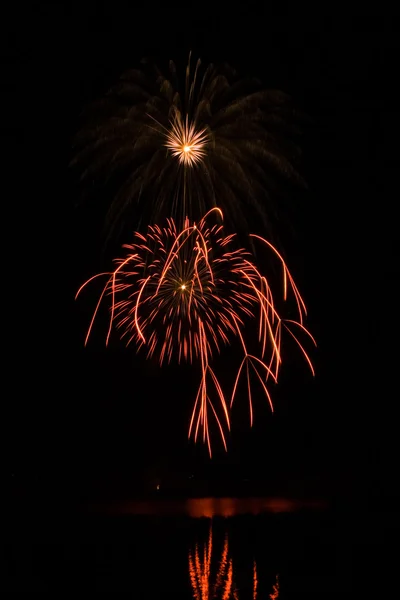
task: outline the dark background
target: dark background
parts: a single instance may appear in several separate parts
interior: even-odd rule
[[[275,14],[265,5],[189,9],[125,6],[114,2],[48,3],[16,8],[2,33],[2,130],[7,158],[3,191],[4,262],[6,267],[4,323],[6,366],[3,401],[5,407],[6,449],[5,481],[22,497],[63,497],[78,501],[110,494],[115,496],[140,492],[161,481],[164,488],[227,494],[250,489],[254,493],[284,493],[362,498],[366,502],[398,497],[397,376],[397,233],[399,148],[398,23],[392,17],[337,15],[325,18]],[[300,357],[289,356],[275,395],[276,414],[271,417],[263,400],[258,399],[256,425],[251,433],[247,427],[247,411],[238,409],[236,427],[228,456],[218,450],[210,463],[204,448],[187,444],[186,431],[195,384],[186,369],[160,369],[117,346],[105,351],[101,335],[96,335],[89,349],[82,349],[91,306],[89,295],[77,305],[73,298],[78,286],[108,262],[102,250],[102,214],[77,207],[79,190],[69,168],[72,140],[84,105],[102,95],[126,68],[137,65],[142,55],[164,60],[172,58],[183,66],[190,49],[205,62],[226,60],[244,76],[257,75],[266,86],[291,93],[296,105],[311,117],[302,142],[304,154],[303,173],[308,182],[309,192],[293,194],[293,206],[285,209],[279,234],[288,261],[309,308],[308,326],[318,340],[318,349],[313,355],[317,375],[313,381]]]

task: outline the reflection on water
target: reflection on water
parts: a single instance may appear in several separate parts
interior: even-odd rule
[[[325,503],[318,501],[307,501],[277,497],[265,498],[256,497],[252,498],[235,498],[227,497],[223,498],[206,497],[204,498],[174,499],[154,499],[143,501],[135,501],[113,506],[107,506],[105,511],[120,514],[145,515],[184,515],[194,518],[200,518],[205,517],[210,518],[218,516],[223,517],[231,517],[244,514],[255,515],[266,513],[292,513],[304,509],[316,510],[326,508]]]
[[[215,547],[213,543],[213,520],[209,524],[208,536],[204,541],[195,543],[194,548],[189,548],[189,573],[192,590],[195,600],[208,600],[221,598],[221,600],[239,600],[246,597],[257,600],[258,596],[257,560],[253,560],[251,579],[251,587],[244,582],[239,588],[234,566],[234,562],[229,543],[229,535],[226,530],[222,548]],[[272,587],[272,591],[269,595],[270,600],[277,600],[279,596],[279,580],[277,574],[276,580]],[[241,589],[247,592],[247,596],[240,594]]]
[[[283,498],[194,498],[186,501],[185,509],[188,515],[195,518],[206,517],[211,518],[217,516],[226,517],[230,517],[242,514],[246,514],[257,515],[265,512],[276,513],[289,513],[306,508],[315,508],[320,507],[318,503],[305,502]]]
[[[281,499],[260,499],[210,498],[187,500],[153,498],[151,502],[127,504],[122,517],[115,506],[111,508],[111,514],[97,513],[69,519],[64,523],[65,514],[58,520],[42,519],[13,521],[8,556],[10,579],[9,589],[13,592],[36,592],[42,597],[44,591],[56,597],[61,581],[65,591],[73,597],[77,588],[90,597],[103,593],[126,593],[144,600],[159,600],[169,597],[165,590],[172,590],[174,600],[280,600],[284,598],[305,598],[317,600],[332,600],[339,597],[344,577],[349,578],[355,553],[346,542],[346,528],[350,522],[338,523],[336,512],[327,510],[302,510],[307,504]],[[360,542],[364,543],[371,531],[369,520],[362,523]]]
[[[275,600],[279,598],[279,578],[277,574],[276,579],[276,581],[273,586],[273,590],[271,594],[270,595],[270,600]]]

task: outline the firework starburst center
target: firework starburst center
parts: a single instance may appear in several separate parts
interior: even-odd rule
[[[177,158],[180,163],[186,166],[192,166],[202,161],[206,154],[206,147],[208,140],[208,134],[206,130],[198,128],[196,124],[189,121],[188,115],[184,120],[179,114],[171,123],[170,129],[166,135],[166,141],[165,145],[169,149],[173,156]]]

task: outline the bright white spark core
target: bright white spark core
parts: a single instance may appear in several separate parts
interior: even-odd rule
[[[166,146],[171,152],[173,156],[177,157],[180,163],[186,166],[191,166],[202,161],[206,153],[205,148],[208,140],[208,136],[206,129],[196,130],[195,124],[189,122],[187,115],[184,123],[180,116],[177,116],[171,124],[171,128],[166,135]]]

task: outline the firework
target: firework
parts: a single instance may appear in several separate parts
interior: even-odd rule
[[[226,212],[231,227],[243,229],[249,214],[249,208],[268,225],[272,216],[266,212],[269,196],[279,190],[284,179],[300,181],[296,168],[298,149],[294,141],[298,133],[297,117],[290,106],[290,101],[282,92],[261,90],[257,81],[238,81],[231,68],[202,67],[200,60],[192,67],[190,59],[181,85],[175,64],[171,62],[168,75],[163,74],[157,67],[146,64],[143,71],[134,70],[124,74],[117,85],[89,111],[87,122],[77,137],[73,163],[80,166],[82,179],[93,189],[93,182],[104,184],[107,179],[113,199],[109,213],[110,229],[123,217],[124,223],[131,213],[153,223],[170,216],[181,224],[186,216],[193,221],[199,220],[206,211],[218,205]],[[127,209],[133,205],[135,209],[129,213]]]
[[[281,264],[283,272],[283,300],[292,292],[298,314],[298,320],[283,320],[279,314],[271,286],[266,277],[260,273],[248,251],[234,246],[235,235],[225,235],[222,224],[207,225],[211,216],[209,212],[196,224],[186,220],[183,229],[178,229],[173,220],[169,218],[165,227],[150,226],[146,236],[136,232],[134,243],[124,246],[126,253],[124,257],[116,260],[116,269],[111,273],[102,273],[91,278],[79,289],[77,295],[91,281],[100,276],[108,277],[94,312],[85,341],[87,343],[101,302],[106,297],[110,298],[110,319],[106,342],[107,344],[114,326],[128,345],[134,342],[138,349],[145,348],[149,357],[156,356],[161,364],[174,360],[200,364],[200,382],[190,422],[189,433],[197,441],[200,430],[211,454],[209,419],[215,418],[225,449],[227,449],[225,431],[230,429],[229,410],[236,396],[240,379],[244,375],[246,381],[251,425],[253,424],[252,379],[258,381],[273,411],[269,380],[277,382],[282,361],[281,352],[281,340],[282,328],[286,329],[296,342],[313,372],[313,368],[309,357],[293,330],[297,329],[313,340],[303,323],[307,308],[282,257],[268,241],[255,235],[254,239],[268,247]],[[236,374],[231,397],[227,399],[212,365],[214,355],[220,352],[224,345],[231,344],[236,339],[243,355]],[[246,340],[246,324],[248,320],[256,320],[258,329],[257,351],[252,352]],[[215,209],[210,211],[222,219],[222,211]]]

